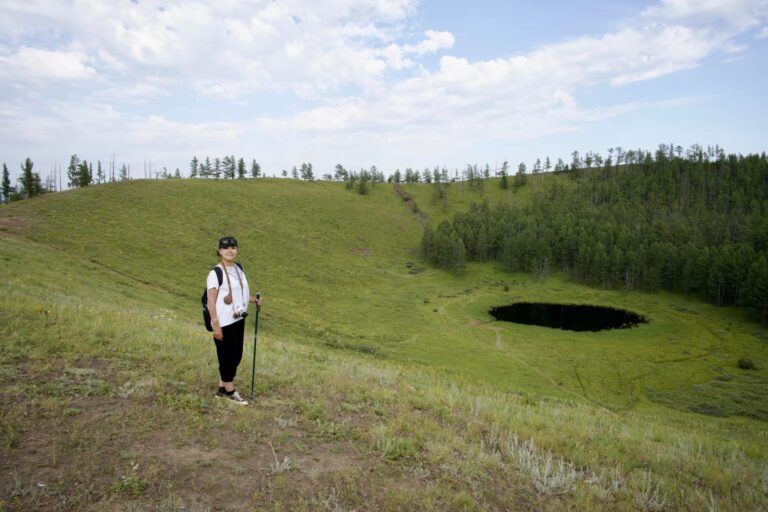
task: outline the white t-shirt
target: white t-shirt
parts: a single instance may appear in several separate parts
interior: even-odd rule
[[[220,328],[232,324],[242,319],[234,316],[235,307],[239,305],[246,311],[249,303],[249,286],[245,275],[238,266],[233,264],[224,271],[229,273],[229,278],[232,288],[232,302],[228,305],[224,303],[224,297],[230,293],[226,275],[222,274],[222,283],[220,288],[215,270],[211,270],[207,278],[207,289],[218,289],[218,295],[216,301],[216,310]],[[223,268],[223,265],[219,263],[218,267]]]

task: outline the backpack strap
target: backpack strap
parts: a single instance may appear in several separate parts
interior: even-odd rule
[[[214,270],[217,276],[218,282],[219,287],[221,287],[223,280],[223,276],[222,269],[216,266],[211,270]],[[201,297],[201,302],[203,306],[203,309],[207,311],[207,301],[208,303],[207,294],[207,287],[205,287],[203,293]]]
[[[213,267],[213,269],[216,273],[219,287],[222,285],[223,281],[223,272],[220,266],[218,265],[217,265]],[[243,273],[244,271],[242,265],[238,262],[234,262],[239,268]]]

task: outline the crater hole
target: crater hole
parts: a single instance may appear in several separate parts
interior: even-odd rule
[[[494,307],[489,310],[489,314],[497,320],[529,325],[535,325],[559,329],[575,331],[588,331],[595,332],[604,330],[629,328],[648,321],[643,316],[630,311],[600,306],[521,302],[508,305]]]

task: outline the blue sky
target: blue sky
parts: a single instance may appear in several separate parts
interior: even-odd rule
[[[526,162],[529,167],[536,158],[567,159],[573,150],[607,153],[609,147],[653,149],[660,143],[720,145],[731,153],[765,152],[768,127],[764,88],[768,77],[768,0],[557,1],[545,0],[450,2],[430,0],[270,0],[201,2],[192,0],[78,1],[5,0],[0,10],[0,157],[14,174],[28,155],[44,179],[54,165],[65,166],[74,152],[86,160],[130,164],[133,177],[142,177],[146,161],[156,169],[187,170],[191,157],[232,155],[258,161],[270,176],[310,161],[318,174],[331,171],[337,162],[352,170],[375,165],[388,174],[396,169],[512,163]]]

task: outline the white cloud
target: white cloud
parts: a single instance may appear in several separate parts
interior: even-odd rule
[[[414,0],[320,0],[309,3],[299,0],[254,3],[242,1],[214,2],[171,0],[160,5],[156,2],[115,2],[104,0],[81,0],[68,5],[31,0],[23,3],[12,0],[0,8],[0,29],[7,29],[12,41],[25,41],[27,47],[39,42],[38,51],[48,51],[50,39],[70,41],[101,75],[122,82],[137,80],[148,74],[173,78],[177,84],[189,85],[209,94],[236,96],[264,90],[288,90],[304,95],[320,93],[349,84],[363,85],[380,80],[388,68],[398,69],[398,63],[385,50],[399,36],[397,24],[414,11]],[[449,33],[428,31],[425,39],[412,48],[401,45],[405,54],[421,55],[449,47],[453,40]],[[15,51],[12,43],[5,53]]]
[[[87,56],[81,53],[62,51],[52,51],[24,46],[9,55],[0,56],[0,74],[10,81],[53,80],[81,80],[92,78],[96,75],[95,70],[87,64]]]
[[[235,145],[242,144],[246,125],[228,122],[184,123],[171,121],[159,115],[137,116],[123,114],[107,104],[98,102],[88,102],[81,104],[71,104],[63,102],[51,102],[32,116],[24,104],[0,104],[0,139],[4,144],[12,144],[29,150],[34,148],[33,160],[60,160],[74,153],[90,160],[108,161],[110,154],[117,153],[118,162],[130,162],[134,168],[146,158],[151,157],[156,163],[167,162],[178,162],[179,153],[183,154],[185,160],[195,154],[217,155],[235,151]]]
[[[765,17],[768,13],[768,1],[764,0],[662,0],[659,4],[646,8],[642,13],[646,17],[671,21],[725,21],[732,24],[743,26],[751,25],[758,18]]]
[[[409,44],[403,45],[391,44],[382,50],[380,52],[392,69],[398,70],[411,67],[416,63],[408,57],[411,56],[420,56],[435,53],[441,50],[451,48],[456,40],[450,32],[440,32],[429,30],[425,32],[426,38],[417,44],[413,45]]]
[[[756,36],[757,39],[763,39],[768,38],[768,26],[764,26]]]
[[[265,90],[290,91],[302,97],[322,98],[350,85],[373,90],[381,85],[390,70],[421,69],[418,58],[452,48],[455,36],[445,31],[426,30],[421,40],[405,43],[401,25],[415,9],[415,0],[319,0],[311,3],[295,0],[254,4],[236,0],[217,2],[170,0],[161,5],[151,1],[114,3],[104,0],[78,0],[72,6],[32,0],[21,2],[10,0],[0,11],[0,28],[16,27],[12,40],[26,41],[25,46],[5,48],[5,53],[25,51],[49,52],[60,51],[30,45],[49,32],[68,42],[72,51],[48,73],[59,70],[59,78],[80,78],[95,74],[122,85],[110,87],[157,97],[159,84],[146,85],[144,77],[155,76],[170,86],[188,86],[205,95],[235,98]],[[643,80],[693,66],[715,46],[723,44],[721,32],[703,38],[700,30],[681,22],[696,16],[751,20],[765,10],[768,0],[666,0],[643,11],[643,15],[662,22],[598,37],[586,37],[508,61],[511,68],[545,65],[547,51],[567,52],[599,80],[595,68],[604,67],[607,74],[620,67],[625,71],[612,75],[614,85]],[[16,65],[17,74],[35,76],[30,66]],[[473,63],[480,71],[500,71],[486,63]],[[629,49],[626,55],[611,51],[611,46]],[[470,78],[470,84],[494,78],[485,76]],[[666,51],[667,44],[677,52]]]
[[[593,118],[597,114],[579,108],[576,98],[580,89],[601,84],[619,86],[695,67],[723,42],[709,33],[681,27],[653,24],[641,29],[627,29],[600,37],[585,37],[559,44],[546,46],[530,53],[510,58],[476,62],[449,56],[442,57],[439,68],[385,88],[372,89],[367,96],[350,98],[301,113],[281,126],[285,129],[322,133],[377,134],[402,134],[402,139],[426,138],[457,139],[464,137],[524,138],[568,129],[574,122]],[[622,105],[601,109],[599,116],[617,115],[627,110]]]
[[[284,149],[293,158],[307,151],[372,151],[376,148],[410,148],[413,155],[426,148],[457,147],[488,139],[518,140],[571,129],[649,106],[633,98],[587,108],[583,104],[582,93],[595,87],[621,87],[694,68],[715,54],[746,54],[749,43],[738,37],[753,30],[756,37],[768,37],[765,26],[767,0],[665,0],[642,11],[641,18],[605,35],[590,35],[543,46],[512,57],[475,61],[449,53],[456,42],[453,33],[425,28],[412,19],[417,0],[288,0],[262,2],[181,0],[126,2],[75,0],[69,4],[39,0],[7,0],[0,7],[0,28],[5,36],[0,45],[0,70],[6,83],[0,83],[0,150],[15,147],[56,148],[90,154],[123,149],[135,157],[173,155],[248,153],[260,140]],[[214,97],[256,103],[262,91],[276,92],[293,102],[290,115],[287,108],[270,110],[272,118],[255,111],[249,120],[230,122],[175,121],[152,100],[161,97],[171,103],[178,90],[204,103]],[[76,101],[53,94],[64,82],[78,92]]]
[[[440,50],[451,48],[454,44],[455,40],[453,35],[449,32],[441,31],[441,32],[429,30],[425,32],[427,38],[416,45],[406,45],[403,48],[406,53],[413,53],[417,55],[421,55],[435,53]]]
[[[726,2],[693,3],[671,0],[643,14],[656,20],[600,36],[588,36],[544,47],[510,58],[474,62],[451,56],[441,57],[439,68],[384,87],[371,88],[363,95],[333,101],[324,106],[299,113],[288,121],[274,123],[273,129],[305,132],[332,145],[334,137],[357,140],[356,145],[374,144],[381,138],[392,144],[427,144],[436,139],[448,145],[487,138],[520,139],[569,130],[581,123],[618,115],[649,106],[639,101],[588,109],[579,106],[578,99],[582,90],[597,86],[623,87],[634,82],[645,81],[700,66],[706,58],[716,53],[743,53],[748,46],[732,42],[732,38],[755,24],[746,19],[759,13],[765,2],[739,2],[731,12]],[[727,20],[740,20],[741,27],[719,27],[715,24],[685,23],[685,16],[718,16],[727,11]],[[391,50],[400,65],[408,65],[403,46]],[[678,103],[670,105],[658,104],[659,108],[674,108]],[[453,44],[452,37],[445,44]]]

